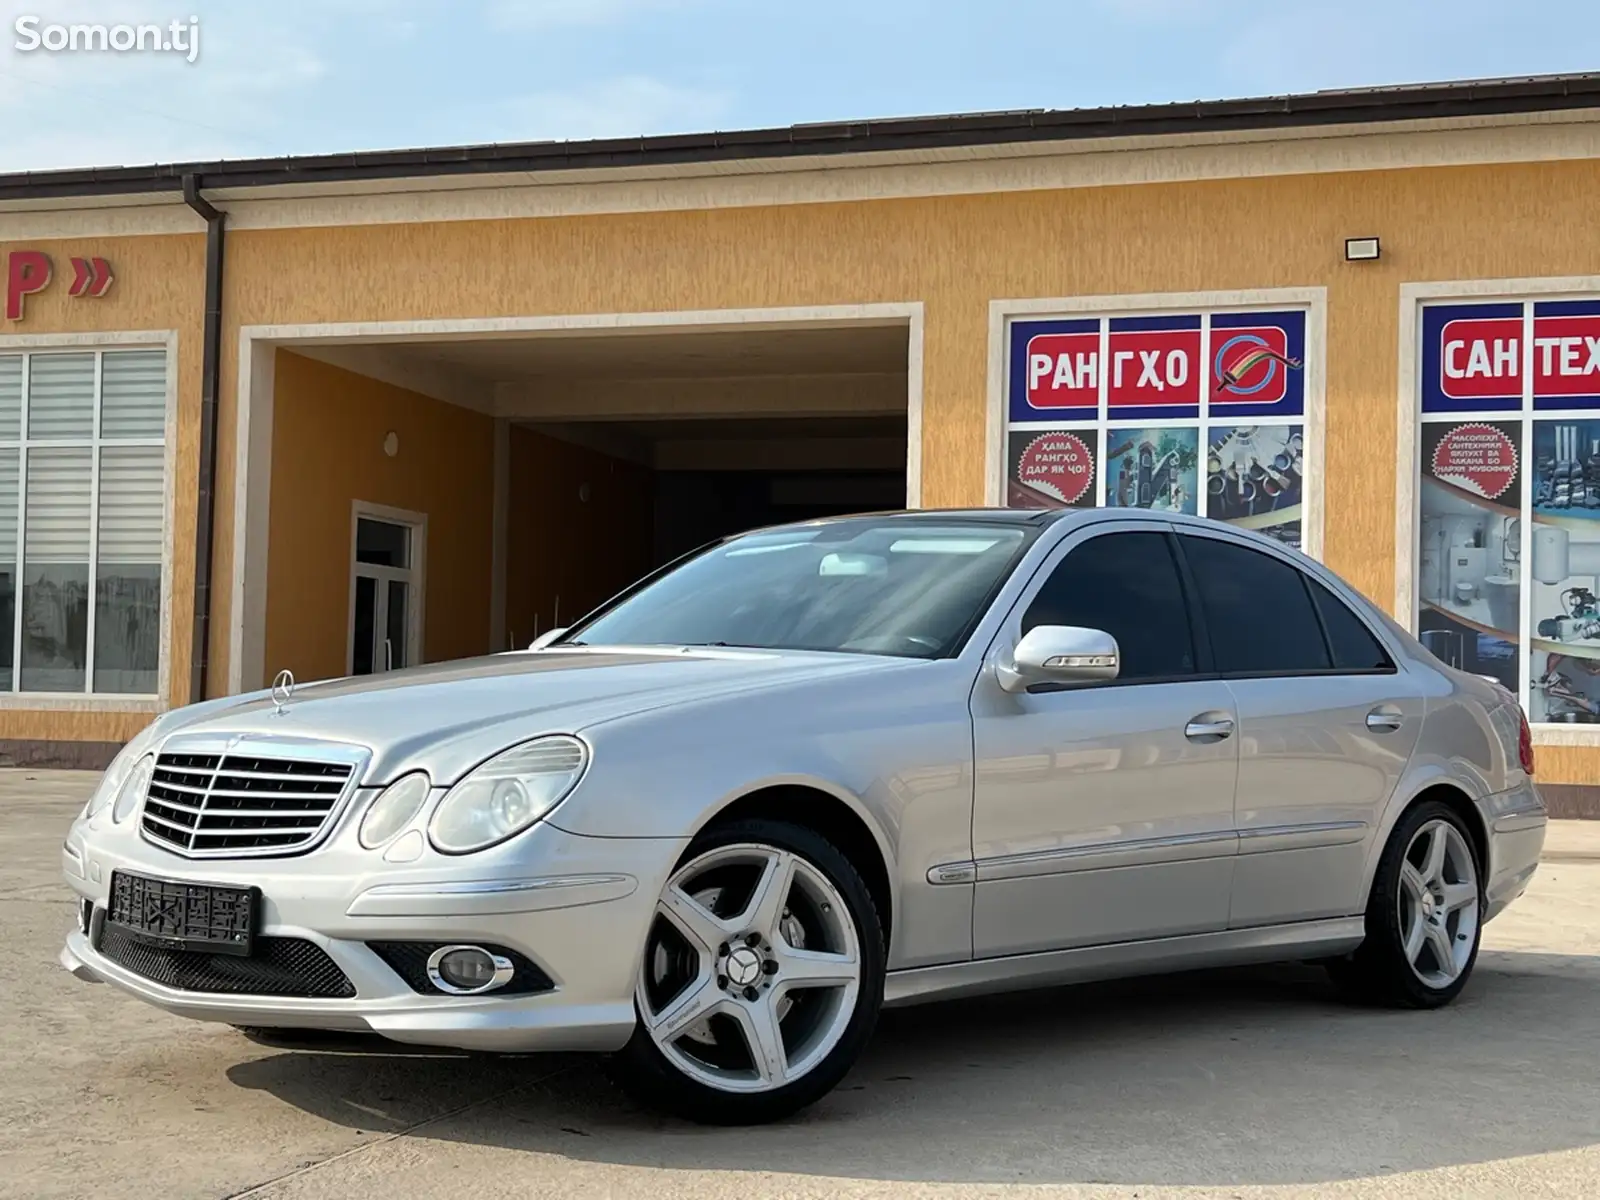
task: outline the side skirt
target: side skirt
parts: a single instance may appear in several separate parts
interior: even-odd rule
[[[1116,978],[1255,963],[1336,956],[1353,950],[1364,938],[1364,919],[1359,916],[1051,951],[897,971],[886,976],[885,1006],[896,1007],[943,999]]]

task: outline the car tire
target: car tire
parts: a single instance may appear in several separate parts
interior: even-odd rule
[[[797,824],[769,819],[739,819],[712,827],[691,842],[664,888],[644,951],[636,999],[637,1025],[629,1044],[611,1060],[614,1074],[627,1091],[652,1108],[706,1125],[757,1125],[783,1119],[819,1100],[843,1079],[870,1039],[882,1004],[886,953],[881,917],[860,874],[845,855],[821,834]]]
[[[1325,963],[1333,982],[1354,999],[1398,1008],[1429,1009],[1449,1004],[1465,987],[1475,964],[1482,933],[1483,871],[1472,833],[1455,810],[1438,801],[1426,801],[1406,811],[1392,832],[1379,861],[1365,915],[1365,940],[1352,954]]]

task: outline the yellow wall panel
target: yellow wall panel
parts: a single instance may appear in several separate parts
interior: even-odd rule
[[[427,515],[423,657],[427,662],[484,653],[489,649],[493,492],[493,423],[491,418],[285,351],[277,352],[268,573],[266,656],[269,677],[285,667],[302,680],[340,676],[346,673],[351,576],[353,503],[357,500]],[[398,434],[399,452],[391,459],[382,448],[389,431]]]

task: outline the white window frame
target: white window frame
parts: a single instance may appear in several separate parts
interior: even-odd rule
[[[1575,415],[1559,408],[1534,412],[1528,400],[1533,382],[1532,302],[1550,300],[1600,301],[1600,275],[1426,282],[1401,284],[1399,317],[1395,575],[1395,619],[1415,636],[1419,622],[1421,498],[1422,357],[1420,343],[1422,310],[1427,303],[1493,303],[1497,301],[1526,304],[1522,353],[1523,399],[1519,408],[1496,412],[1439,414],[1430,420],[1490,420],[1519,423],[1522,429],[1520,509],[1532,524],[1532,469],[1530,461],[1533,423]],[[1527,712],[1530,698],[1532,584],[1530,555],[1524,554],[1519,564],[1520,627],[1518,648],[1520,664],[1519,699]],[[1536,746],[1600,746],[1600,725],[1579,726],[1529,721]],[[1581,419],[1600,420],[1600,410],[1585,409]]]
[[[1305,310],[1304,412],[1293,418],[1262,418],[1258,425],[1301,424],[1304,440],[1303,514],[1301,524],[1301,551],[1320,561],[1324,547],[1326,288],[1304,287],[1182,293],[1166,293],[993,300],[990,305],[986,446],[985,504],[1004,506],[1008,471],[1010,324],[1015,320],[1134,317],[1294,308]],[[1208,405],[1202,404],[1199,417],[1122,419],[1103,416],[1075,421],[1039,422],[1089,432],[1095,436],[1096,506],[1105,507],[1106,468],[1100,434],[1119,429],[1166,427],[1198,429],[1201,464],[1197,510],[1204,516],[1205,485],[1203,463],[1212,426],[1235,427],[1253,423],[1246,417],[1210,417]],[[1102,408],[1107,384],[1102,371]]]
[[[52,710],[156,713],[171,706],[174,529],[178,372],[178,333],[174,329],[76,334],[0,334],[0,355],[119,350],[158,350],[166,352],[164,429],[160,439],[102,439],[100,432],[100,365],[97,359],[93,425],[89,439],[32,439],[27,436],[27,365],[24,369],[24,397],[17,439],[0,440],[0,448],[19,449],[18,574],[14,621],[13,690],[0,691],[0,710]],[[22,611],[22,569],[25,564],[26,452],[29,447],[83,447],[92,449],[90,578],[92,588],[99,536],[98,489],[101,446],[161,446],[163,450],[163,522],[157,684],[155,693],[93,693],[93,648],[95,605],[90,601],[87,631],[85,688],[82,692],[22,691],[20,625]]]
[[[426,572],[427,514],[357,500],[352,505],[350,527],[349,580],[345,674],[353,675],[355,616],[358,578],[363,576],[388,580],[400,579],[409,583],[413,595],[407,611],[406,649],[406,666],[421,664],[424,647]],[[357,562],[357,540],[358,524],[364,518],[408,527],[410,534],[410,565],[405,568],[389,568]]]

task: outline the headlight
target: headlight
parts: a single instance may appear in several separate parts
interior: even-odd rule
[[[118,789],[111,817],[115,823],[120,823],[128,818],[144,797],[155,768],[155,756],[147,754],[139,758]]]
[[[118,795],[133,769],[138,762],[149,739],[142,735],[137,735],[120,750],[102,776],[101,780],[82,812],[81,819],[88,819],[100,813]]]
[[[428,832],[434,847],[444,853],[462,854],[484,849],[517,834],[550,813],[573,789],[585,770],[588,754],[585,744],[573,736],[557,735],[540,738],[510,749],[476,768],[450,790],[432,816]]]
[[[427,775],[417,772],[403,777],[383,790],[368,809],[360,825],[358,837],[361,845],[367,849],[375,849],[393,838],[414,818],[428,797],[431,785]]]

